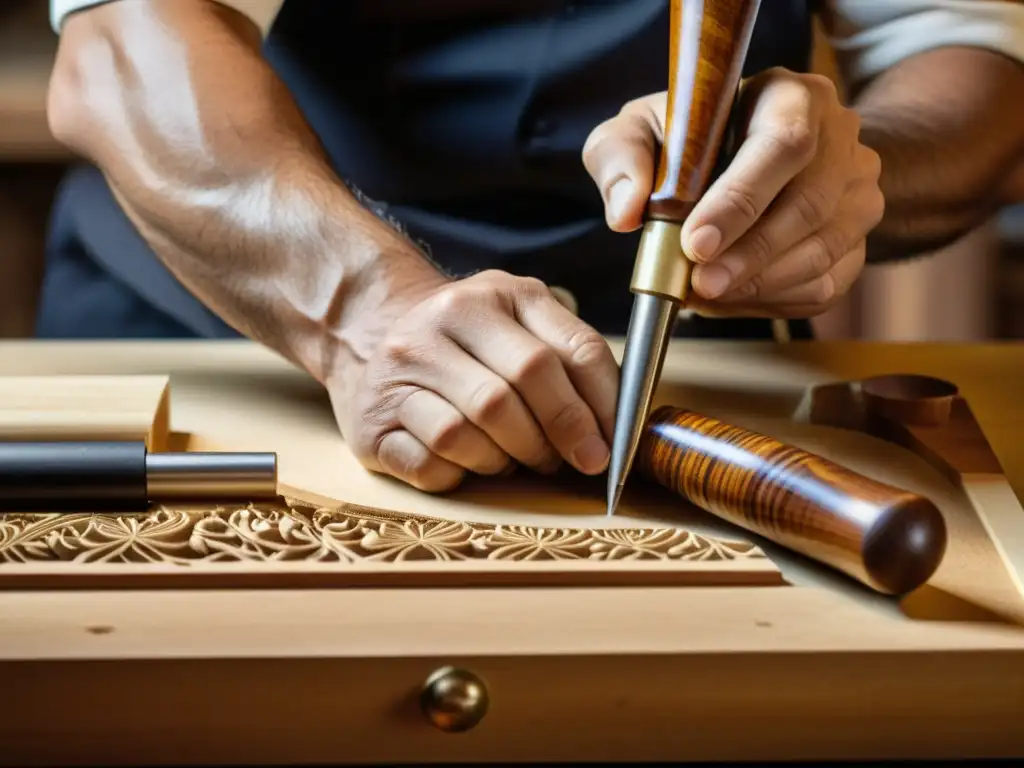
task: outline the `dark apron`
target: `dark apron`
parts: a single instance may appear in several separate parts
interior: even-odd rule
[[[340,174],[369,208],[401,226],[446,271],[460,276],[491,267],[534,277],[573,292],[582,317],[605,334],[624,334],[632,300],[628,287],[639,234],[614,234],[606,228],[599,192],[581,164],[580,152],[589,132],[629,100],[667,88],[669,0],[422,0],[286,0],[265,44],[266,56],[290,88]],[[82,166],[70,172],[59,191],[52,219],[37,334],[48,338],[218,338],[238,335],[190,294],[156,258],[121,211],[97,169]],[[763,0],[744,74],[779,66],[806,72],[811,48],[810,5],[806,0]],[[679,335],[727,338],[771,338],[769,321],[693,319],[679,323]],[[793,338],[810,337],[809,322],[790,323]]]

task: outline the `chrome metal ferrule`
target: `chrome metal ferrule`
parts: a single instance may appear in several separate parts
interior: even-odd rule
[[[253,500],[275,498],[278,494],[277,454],[271,452],[231,453],[209,452],[183,452],[179,453],[148,453],[145,458],[147,494],[152,501],[162,501],[192,499],[214,500],[223,499],[238,499]]]

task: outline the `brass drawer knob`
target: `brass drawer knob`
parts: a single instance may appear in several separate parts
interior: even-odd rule
[[[440,730],[452,733],[468,731],[477,725],[487,713],[489,706],[489,695],[485,684],[479,677],[467,670],[450,667],[442,667],[431,674],[426,681],[420,697],[420,702],[423,713],[432,724]]]

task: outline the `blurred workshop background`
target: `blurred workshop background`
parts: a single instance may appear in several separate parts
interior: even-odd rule
[[[869,267],[853,294],[839,307],[816,321],[819,337],[903,341],[970,341],[1024,337],[1024,207],[1008,210],[955,245],[931,257],[897,265]],[[45,115],[46,88],[57,40],[49,28],[47,0],[0,0],[0,257],[0,337],[25,337],[33,335],[35,305],[41,273],[46,222],[54,192],[65,166],[76,161],[51,138]],[[816,52],[816,70],[834,77],[831,53],[819,34]]]

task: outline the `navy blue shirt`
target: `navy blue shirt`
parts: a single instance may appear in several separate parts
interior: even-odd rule
[[[607,230],[600,193],[582,165],[581,151],[589,132],[630,100],[667,88],[669,0],[286,0],[265,42],[266,57],[291,89],[338,171],[370,208],[400,224],[440,267],[457,276],[495,267],[569,289],[578,301],[580,315],[603,333],[623,334],[633,299],[628,289],[639,234],[616,234]],[[85,168],[67,181],[56,212],[39,326],[41,335],[145,335],[224,336],[234,333],[203,307],[162,267],[117,207],[100,174]],[[777,66],[805,72],[810,62],[812,4],[804,0],[762,0],[744,75]],[[679,324],[682,335],[770,338],[770,324],[763,320],[695,320]],[[104,274],[141,304],[111,317],[112,290],[98,276]],[[173,321],[168,332],[143,317],[147,309]],[[82,280],[81,259],[89,261],[90,280]],[[805,322],[793,330],[796,337],[807,335]],[[91,301],[81,293],[90,290],[103,300]]]

